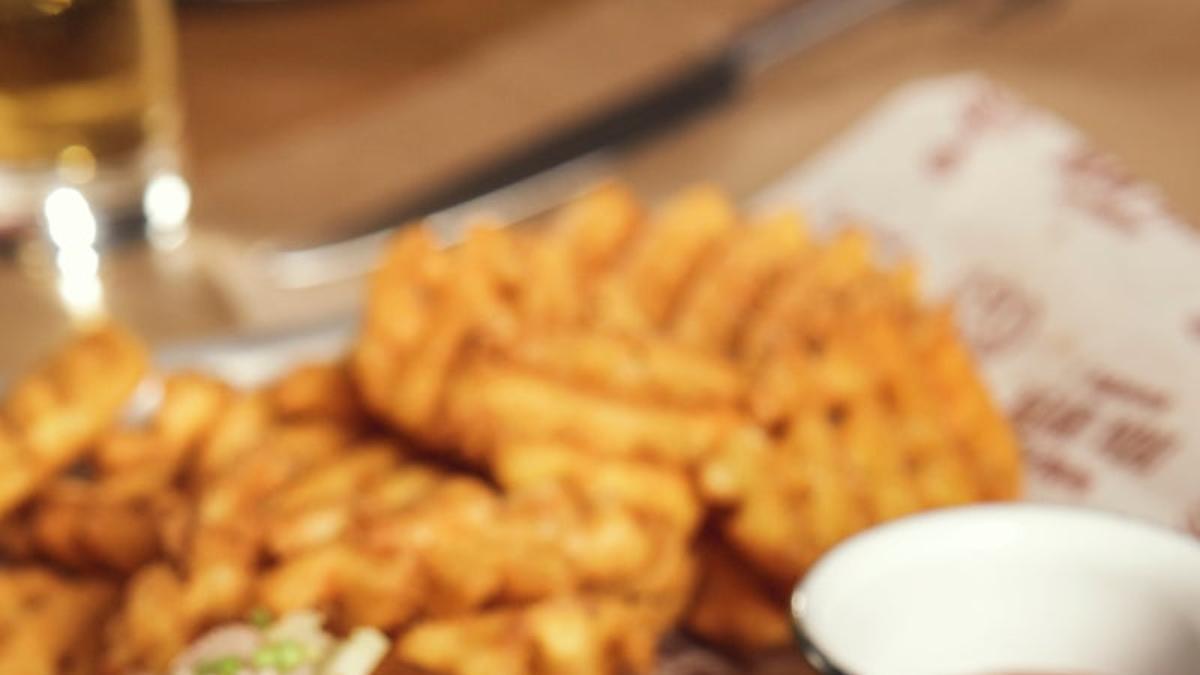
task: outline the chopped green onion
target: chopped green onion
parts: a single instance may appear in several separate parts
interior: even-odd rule
[[[262,607],[260,607],[253,610],[248,617],[250,623],[257,628],[264,629],[268,627],[273,622],[273,617],[270,611]]]
[[[235,675],[242,668],[242,662],[237,656],[227,656],[214,659],[201,663],[196,670],[197,675]]]
[[[277,668],[283,672],[287,672],[299,666],[307,660],[305,651],[300,644],[292,640],[288,640],[275,645],[276,663]]]
[[[252,663],[257,668],[269,668],[274,667],[277,663],[277,655],[272,645],[267,645],[256,650],[252,657]]]
[[[313,659],[302,644],[293,640],[286,640],[281,642],[267,644],[259,648],[254,654],[251,659],[252,664],[258,668],[272,668],[284,674]]]

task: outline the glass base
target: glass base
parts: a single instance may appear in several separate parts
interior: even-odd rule
[[[170,150],[158,148],[143,150],[134,156],[115,161],[105,160],[85,175],[67,175],[53,168],[0,168],[0,252],[13,252],[28,244],[42,241],[55,249],[87,247],[99,250],[127,241],[144,241],[158,248],[171,248],[182,244],[187,236],[187,220],[191,202],[190,189],[180,170],[177,154]]]
[[[52,277],[63,307],[74,320],[87,321],[106,314],[101,254],[121,243],[142,242],[159,251],[180,247],[187,238],[191,194],[173,151],[143,151],[136,156],[120,162],[109,161],[73,175],[52,169],[41,170],[0,168],[0,256],[37,277]]]

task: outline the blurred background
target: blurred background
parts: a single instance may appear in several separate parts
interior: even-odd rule
[[[1200,193],[1194,188],[1200,154],[1200,4],[1189,0],[592,0],[300,0],[170,3],[166,0],[0,0],[0,374],[29,362],[78,322],[111,313],[162,347],[225,335],[289,330],[322,322],[352,321],[363,273],[379,243],[372,233],[433,213],[446,223],[475,208],[518,219],[538,214],[603,175],[624,178],[650,199],[685,184],[706,179],[745,197],[803,161],[898,85],[921,76],[977,69],[1067,119],[1155,184],[1188,221],[1200,222]]]

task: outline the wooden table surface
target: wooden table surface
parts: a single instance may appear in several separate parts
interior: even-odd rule
[[[346,305],[357,289],[263,297],[229,283],[225,254],[264,241],[334,236],[366,217],[535,138],[714,49],[732,34],[781,4],[782,0],[526,0],[501,4],[466,0],[307,0],[237,7],[185,6],[181,12],[181,46],[195,206],[194,243],[167,255],[126,248],[106,256],[102,270],[109,310],[160,345],[307,321]],[[1180,213],[1200,223],[1200,67],[1200,3],[1172,0],[965,0],[958,2],[913,2],[752,78],[733,101],[621,153],[615,171],[652,199],[689,182],[712,179],[743,197],[808,157],[897,85],[916,77],[968,70],[982,71],[1077,125],[1139,174],[1159,184]],[[0,374],[27,363],[70,328],[44,267],[0,267],[0,315],[6,322],[0,353]]]

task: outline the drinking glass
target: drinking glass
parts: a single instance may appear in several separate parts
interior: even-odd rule
[[[176,89],[176,46],[174,18],[170,0],[0,0],[0,239],[4,250],[23,249],[31,242],[51,254],[60,274],[60,290],[83,297],[99,289],[87,289],[99,266],[99,249],[119,240],[141,237],[158,247],[175,247],[185,239],[191,193],[179,167],[181,122]]]

